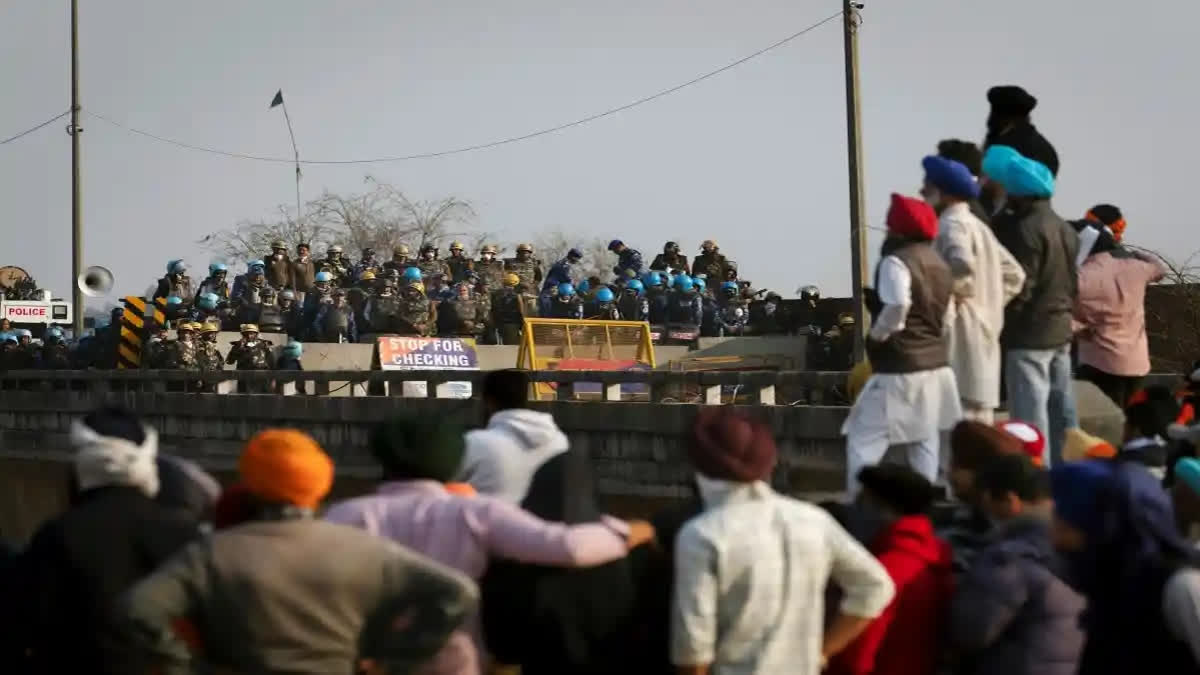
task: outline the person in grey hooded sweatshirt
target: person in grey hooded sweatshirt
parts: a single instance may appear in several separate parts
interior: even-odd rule
[[[534,475],[544,463],[569,449],[570,443],[550,414],[528,409],[529,376],[524,370],[509,369],[489,372],[484,378],[482,396],[488,420],[486,428],[467,432],[466,447],[458,480],[471,484],[479,493],[496,496],[513,503],[520,503],[527,494]]]

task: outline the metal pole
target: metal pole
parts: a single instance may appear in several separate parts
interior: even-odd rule
[[[293,147],[295,162],[296,198],[297,214],[297,224],[302,224],[301,197],[301,189],[300,184],[302,175],[296,142],[292,126],[285,101],[281,104]]]
[[[83,332],[84,296],[78,282],[83,267],[82,211],[80,177],[80,135],[82,130],[79,126],[80,105],[79,100],[78,17],[78,0],[71,0],[71,110],[69,131],[72,143],[72,267],[71,280],[73,312],[73,337],[78,340]]]
[[[850,231],[852,288],[854,304],[855,332],[854,357],[856,363],[863,361],[868,317],[864,307],[863,288],[868,278],[867,263],[864,185],[862,166],[862,145],[859,66],[857,33],[861,20],[859,13],[864,4],[853,0],[843,0],[845,83],[846,101]]]

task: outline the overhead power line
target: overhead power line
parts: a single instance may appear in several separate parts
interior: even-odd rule
[[[442,157],[489,149],[533,139],[590,123],[637,107],[668,96],[728,71],[786,45],[828,23],[843,16],[840,11],[780,40],[719,68],[672,87],[623,105],[568,122],[522,135],[510,137],[494,141],[439,151],[397,156],[359,159],[319,160],[302,160],[299,164],[312,165],[347,165],[398,162]],[[185,149],[239,159],[279,163],[294,163],[296,158],[265,156],[224,150],[192,144],[125,125],[107,116],[85,109],[87,115],[131,133]]]
[[[4,145],[15,141],[25,136],[35,132],[58,120],[63,118],[70,114],[70,111],[68,110],[37,125],[10,137],[0,140],[0,145]]]

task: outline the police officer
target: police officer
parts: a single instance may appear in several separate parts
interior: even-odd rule
[[[62,329],[56,326],[51,326],[47,330],[43,339],[43,344],[39,352],[37,360],[37,367],[45,369],[67,369],[71,366],[70,351],[65,341]]]
[[[370,298],[367,302],[363,317],[371,333],[388,334],[396,333],[397,327],[397,320],[400,314],[400,300],[395,291],[394,283],[389,280],[385,280],[377,296]]]
[[[343,248],[339,245],[335,244],[328,247],[326,257],[316,263],[316,268],[318,273],[323,270],[328,271],[332,278],[332,283],[339,286],[350,282],[349,268],[346,260],[343,255]]]
[[[455,286],[456,294],[455,298],[441,305],[438,314],[438,335],[479,338],[482,332],[486,315],[481,310],[473,296],[471,286],[466,283],[461,283]]]
[[[516,248],[516,257],[509,259],[505,262],[505,269],[515,274],[519,277],[521,284],[530,290],[540,288],[543,277],[540,262],[533,257],[533,247],[527,243],[520,243]]]
[[[303,367],[301,363],[301,359],[303,351],[303,344],[297,341],[291,341],[282,347],[278,358],[275,365],[275,370],[304,371]]]
[[[434,304],[426,295],[424,284],[418,282],[409,284],[400,291],[400,304],[396,332],[402,335],[428,337],[436,328],[437,314]]]
[[[166,352],[164,368],[169,369],[191,370],[198,369],[197,352],[195,340],[195,332],[198,325],[188,321],[178,323],[177,330],[177,339],[170,343]]]
[[[225,360],[226,364],[236,364],[236,370],[271,370],[273,362],[273,344],[269,341],[260,339],[258,326],[254,324],[243,324],[240,328],[242,339],[233,343],[229,353]]]
[[[617,265],[613,267],[613,272],[618,277],[623,278],[627,277],[626,270],[632,270],[634,279],[643,273],[644,264],[642,256],[640,252],[627,246],[621,240],[613,239],[608,246],[608,251],[615,253],[618,257],[618,261]]]
[[[645,297],[645,286],[641,280],[635,279],[628,282],[622,290],[617,301],[617,307],[621,317],[630,321],[649,321],[649,305]]]
[[[645,295],[648,305],[647,313],[648,321],[653,325],[660,325],[666,323],[669,300],[662,275],[658,272],[651,271],[643,279],[645,290]]]
[[[378,279],[374,270],[368,268],[362,272],[358,277],[354,287],[361,290],[368,295],[373,295],[376,291],[378,283]]]
[[[663,252],[655,257],[651,264],[649,269],[663,272],[676,271],[686,273],[691,271],[687,257],[681,254],[681,250],[678,244],[672,241],[668,241],[664,246]]]
[[[455,241],[449,246],[450,257],[445,261],[452,284],[457,284],[466,280],[468,272],[474,270],[474,263],[470,258],[465,255],[463,246],[461,242]]]
[[[356,281],[361,280],[364,273],[369,270],[373,273],[380,268],[375,252],[373,248],[367,247],[362,250],[362,256],[359,262],[355,264],[351,272],[352,279]]]
[[[292,336],[296,335],[299,329],[300,313],[300,308],[296,300],[296,293],[291,290],[285,290],[278,294],[277,302],[278,310],[281,316],[283,323],[283,331]]]
[[[385,271],[396,271],[401,274],[409,267],[413,266],[415,262],[411,257],[409,247],[404,244],[399,244],[393,248],[393,254],[392,259],[384,263],[383,267]]]
[[[414,284],[423,284],[423,276],[421,270],[417,267],[411,266],[404,269],[402,273],[400,282],[398,289],[402,289],[407,286]]]
[[[37,356],[36,346],[32,342],[32,334],[29,329],[19,328],[13,330],[13,335],[18,343],[9,350],[6,367],[12,370],[24,370],[33,369],[36,364]]]
[[[590,306],[585,307],[585,314],[587,318],[599,320],[611,320],[615,321],[621,319],[621,314],[615,300],[615,295],[612,290],[606,286],[602,286],[594,292]]]
[[[304,303],[301,311],[300,322],[305,329],[309,328],[313,323],[319,308],[324,304],[332,301],[331,295],[333,288],[333,276],[331,272],[324,270],[317,273],[314,277],[313,290],[305,295]]]
[[[227,282],[227,266],[223,263],[213,263],[209,265],[209,274],[207,278],[202,281],[197,292],[197,299],[202,295],[208,293],[215,294],[219,300],[229,300],[229,286]]]
[[[543,294],[552,289],[562,284],[573,284],[572,268],[581,261],[583,255],[577,248],[571,248],[566,255],[551,266],[544,280],[542,288]]]
[[[156,325],[147,332],[147,339],[143,346],[140,362],[140,369],[162,370],[167,367],[169,351],[173,348],[168,336],[168,328],[164,325]]]
[[[217,322],[205,322],[200,325],[200,339],[197,352],[197,358],[199,369],[203,372],[220,371],[224,369],[224,358],[218,347],[218,341],[220,326]]]
[[[712,240],[705,240],[701,246],[701,254],[694,259],[691,270],[692,275],[705,274],[706,278],[715,282],[726,279],[726,270],[728,262],[724,255],[719,252],[719,248],[716,242]]]
[[[434,303],[445,302],[454,299],[454,292],[447,284],[447,278],[445,274],[440,272],[436,272],[426,277],[425,283],[426,294]]]
[[[174,296],[186,299],[189,304],[195,296],[191,278],[186,274],[188,266],[181,260],[173,260],[167,264],[167,275],[160,279],[153,298]]]
[[[670,295],[667,323],[695,326],[699,327],[703,319],[703,311],[701,298],[696,291],[694,283],[690,276],[683,274],[676,276],[673,282],[673,291]]]
[[[501,288],[497,290],[492,299],[491,322],[495,328],[497,344],[518,344],[522,333],[525,315],[522,299],[517,289],[521,279],[515,274],[509,273],[504,276]]]
[[[279,289],[287,288],[292,286],[292,272],[291,261],[287,253],[287,245],[281,240],[276,240],[271,244],[272,251],[265,261],[265,271],[267,282],[270,286]]]
[[[564,283],[559,285],[555,296],[550,303],[550,317],[560,319],[583,319],[583,305],[577,296],[575,288],[570,283]]]
[[[181,297],[175,296],[166,297],[164,312],[166,319],[173,321],[180,320],[186,320],[191,316]]]
[[[319,342],[336,343],[357,341],[357,324],[353,307],[347,302],[347,291],[339,288],[333,290],[327,301],[319,304],[309,333]]]
[[[439,259],[439,255],[437,247],[431,243],[424,243],[419,250],[419,257],[416,265],[422,273],[424,279],[428,280],[436,274],[441,274],[445,276],[449,276],[449,270],[445,262]]]
[[[296,247],[297,258],[292,260],[290,270],[290,289],[296,292],[298,301],[302,301],[305,294],[311,291],[317,269],[315,261],[310,256],[310,247],[308,243],[299,243]]]
[[[277,304],[277,297],[274,289],[268,286],[261,292],[261,301],[257,323],[262,333],[287,333],[287,321]]]
[[[198,295],[196,301],[189,318],[195,321],[203,323],[210,321],[214,321],[221,322],[222,318],[221,313],[221,301],[217,294],[210,292],[206,292]]]
[[[497,247],[491,243],[482,247],[479,258],[474,264],[474,269],[480,276],[491,293],[495,294],[502,287],[505,274],[503,261],[496,259]]]
[[[743,335],[748,318],[744,301],[741,295],[740,287],[736,281],[726,281],[721,285],[720,310],[717,316],[717,325],[720,336]]]

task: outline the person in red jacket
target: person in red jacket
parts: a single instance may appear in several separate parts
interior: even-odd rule
[[[953,592],[953,557],[949,545],[935,536],[928,512],[935,498],[935,488],[927,479],[907,467],[887,464],[863,468],[857,476],[863,489],[859,497],[861,506],[877,512],[886,522],[869,547],[887,570],[896,587],[896,595],[891,604],[855,641],[831,662],[827,671],[832,675],[934,675],[941,657],[945,622]]]

